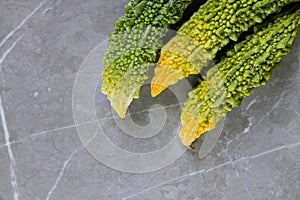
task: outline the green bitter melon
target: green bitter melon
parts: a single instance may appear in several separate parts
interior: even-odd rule
[[[169,86],[175,84],[181,79],[193,74],[199,74],[203,66],[207,65],[208,61],[214,59],[218,51],[229,43],[231,41],[237,41],[241,34],[246,31],[252,26],[263,21],[268,16],[273,13],[279,12],[283,6],[287,5],[293,2],[299,2],[299,0],[214,0],[208,0],[179,30],[177,36],[172,39],[162,50],[161,55],[155,70],[155,74],[152,80],[151,87],[152,97],[157,95]]]
[[[247,36],[245,40],[235,45],[233,49],[228,50],[225,57],[215,66],[209,70],[206,74],[205,80],[200,83],[197,88],[190,92],[187,100],[184,105],[183,111],[181,116],[182,128],[179,134],[182,142],[185,146],[190,147],[191,143],[202,134],[214,128],[219,120],[235,107],[240,105],[244,97],[249,96],[254,88],[265,84],[281,61],[289,52],[296,36],[298,32],[298,28],[300,23],[300,9],[298,5],[298,8],[291,9],[277,15],[267,22],[254,27],[253,34]]]
[[[148,77],[148,70],[150,65],[156,61],[157,51],[163,44],[162,40],[167,32],[170,25],[174,24],[180,20],[184,11],[193,0],[155,0],[151,1],[143,0],[131,0],[129,4],[125,8],[126,14],[119,19],[115,24],[114,32],[111,32],[108,43],[108,49],[103,58],[104,69],[102,72],[102,82],[101,89],[102,93],[106,94],[108,98],[111,102],[112,106],[117,112],[120,117],[124,118],[128,107],[132,100],[139,97],[139,90],[143,83]]]

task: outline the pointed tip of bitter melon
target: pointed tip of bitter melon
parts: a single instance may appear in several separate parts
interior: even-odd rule
[[[164,85],[153,83],[151,83],[151,93],[152,97],[156,97],[158,95],[164,90],[167,88],[163,86]]]
[[[207,81],[207,80],[201,82],[195,89],[188,94],[188,98],[184,105],[181,116],[181,122],[182,126],[179,134],[181,141],[183,145],[189,148],[193,142],[203,134],[215,128],[218,122],[223,115],[222,112],[222,108],[225,102],[226,92],[220,90],[219,84],[214,84],[213,80]],[[220,79],[221,77],[217,76],[214,81],[222,82]],[[215,69],[211,69],[212,72]]]
[[[211,58],[207,51],[194,42],[190,37],[183,35],[178,35],[170,40],[167,45],[162,48],[161,53],[152,81],[152,96],[156,96],[168,87],[177,83],[182,79],[187,77],[192,74],[199,74],[203,66],[207,66]]]
[[[220,118],[220,116],[217,116],[216,119],[213,120],[207,123],[202,120],[197,116],[195,114],[194,119],[195,120],[192,120],[188,118],[182,118],[182,126],[180,131],[179,134],[182,144],[188,148],[192,148],[191,144],[203,134],[215,128]],[[198,126],[196,125],[195,127],[195,121],[198,121]]]
[[[179,80],[184,78],[184,76],[182,74],[175,70],[164,65],[158,65],[155,69],[153,79],[152,77],[151,86],[151,93],[152,97],[156,97],[158,95],[167,88],[172,85],[176,84]]]
[[[188,117],[186,112],[185,115],[181,120],[182,121],[182,125],[181,129],[179,133],[179,136],[181,140],[182,144],[188,148],[192,148],[192,143],[203,134],[210,130],[214,128],[216,123],[214,122],[206,123],[195,113],[191,113],[187,114],[189,115]],[[197,125],[194,124],[196,123]]]
[[[182,127],[179,133],[179,136],[181,140],[181,143],[188,148],[191,148],[191,144],[201,135],[198,136],[197,128],[196,130],[195,128],[195,124],[184,123],[183,122]]]
[[[122,96],[112,95],[112,97],[110,99],[111,106],[113,109],[121,119],[124,119],[126,116],[127,108],[124,104],[123,102],[124,102],[122,98],[123,98]]]
[[[127,110],[124,110],[123,107],[120,107],[115,104],[111,103],[111,105],[121,119],[123,119],[127,116],[126,115]]]

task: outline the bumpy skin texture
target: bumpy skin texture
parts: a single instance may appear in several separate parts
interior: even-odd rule
[[[254,88],[265,84],[282,59],[288,54],[291,48],[298,31],[298,27],[300,23],[300,8],[286,11],[281,14],[274,17],[270,22],[256,26],[252,35],[247,36],[244,41],[235,45],[233,49],[227,51],[227,55],[215,66],[207,72],[205,79],[193,91],[189,93],[189,97],[185,103],[181,117],[182,124],[182,128],[179,134],[182,142],[185,146],[190,147],[191,143],[198,138],[202,134],[214,128],[219,120],[235,107],[240,105],[244,97],[249,96]]]
[[[102,82],[101,89],[102,93],[106,94],[116,112],[124,119],[127,108],[132,100],[139,97],[139,90],[143,83],[148,77],[148,71],[150,64],[155,62],[157,54],[156,52],[158,48],[161,48],[163,44],[162,39],[168,30],[167,28],[172,24],[174,24],[180,20],[184,11],[193,0],[155,0],[151,1],[145,0],[131,0],[129,4],[125,6],[126,14],[119,19],[115,24],[114,32],[111,33],[108,43],[108,49],[103,58],[104,69],[102,72]]]
[[[169,86],[175,84],[181,79],[186,77],[191,74],[197,74],[201,72],[202,67],[206,65],[207,61],[215,58],[216,54],[219,50],[230,42],[230,40],[236,41],[242,33],[248,30],[251,26],[261,22],[269,15],[280,11],[282,7],[290,3],[300,1],[298,0],[208,0],[180,29],[177,36],[172,39],[163,49],[157,66],[155,69],[155,74],[152,81],[152,88],[151,92],[153,97],[157,95]],[[194,53],[202,49],[207,52],[203,54]],[[190,59],[201,61],[202,62],[195,65]]]

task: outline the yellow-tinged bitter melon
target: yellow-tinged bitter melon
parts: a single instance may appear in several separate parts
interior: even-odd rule
[[[184,105],[183,111],[181,116],[182,128],[179,134],[182,142],[185,146],[190,147],[191,143],[198,138],[201,134],[214,128],[220,118],[221,118],[234,107],[240,105],[244,97],[249,96],[251,92],[254,88],[265,84],[270,77],[272,72],[278,66],[280,62],[289,52],[297,34],[300,21],[300,9],[298,4],[298,7],[286,11],[273,17],[265,23],[255,26],[251,35],[247,36],[245,40],[235,45],[233,49],[227,51],[225,58],[222,58],[220,62],[206,73],[205,80],[200,83],[194,90],[189,93],[188,98]]]
[[[127,108],[133,99],[139,97],[139,90],[145,80],[147,79],[149,66],[156,61],[157,51],[163,44],[162,40],[166,33],[170,25],[174,24],[180,20],[184,11],[193,0],[155,0],[151,1],[143,0],[131,0],[129,4],[125,6],[126,14],[119,19],[115,24],[114,32],[111,32],[108,43],[108,49],[103,58],[104,69],[102,72],[102,80],[101,89],[102,93],[106,94],[108,98],[111,102],[112,106],[117,112],[120,117],[124,118],[126,113]]]
[[[220,49],[228,44],[231,40],[236,41],[242,33],[246,31],[252,26],[263,21],[267,16],[273,13],[279,12],[283,6],[287,5],[293,2],[299,2],[299,0],[208,0],[179,30],[177,36],[175,37],[162,49],[160,58],[155,69],[155,74],[152,80],[151,87],[152,97],[157,95],[169,86],[175,84],[181,79],[193,74],[199,74],[203,66],[207,65],[209,60],[215,59],[216,54]]]

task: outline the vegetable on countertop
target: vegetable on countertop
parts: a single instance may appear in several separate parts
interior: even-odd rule
[[[286,11],[273,17],[265,23],[255,26],[253,30],[253,34],[247,36],[245,40],[235,45],[233,49],[227,51],[226,56],[214,67],[207,72],[205,80],[200,83],[197,88],[190,92],[187,100],[184,105],[183,111],[181,116],[182,128],[179,134],[183,144],[188,147],[202,134],[214,128],[219,120],[235,107],[241,105],[243,98],[250,95],[252,90],[256,87],[264,85],[281,61],[289,52],[296,36],[298,32],[298,28],[300,24],[300,7],[296,5],[298,7]]]
[[[126,14],[119,19],[115,24],[115,29],[110,35],[108,43],[108,49],[103,58],[104,69],[102,72],[102,82],[101,89],[102,93],[106,94],[113,107],[121,118],[124,118],[128,107],[134,98],[138,98],[140,88],[145,80],[148,78],[148,70],[150,65],[156,61],[157,51],[163,44],[162,40],[168,31],[167,29],[170,25],[174,24],[180,20],[184,11],[193,0],[155,0],[151,1],[143,0],[131,0],[129,4],[125,6]]]
[[[158,64],[155,69],[155,73],[151,85],[151,92],[153,97],[157,95],[169,86],[175,84],[180,80],[192,74],[199,74],[203,66],[206,66],[209,61],[215,58],[217,52],[222,48],[228,44],[231,40],[236,41],[242,33],[248,30],[251,26],[261,22],[270,14],[278,12],[286,5],[293,2],[299,2],[299,0],[214,0],[208,0],[179,30],[177,36],[172,39],[162,50]]]

